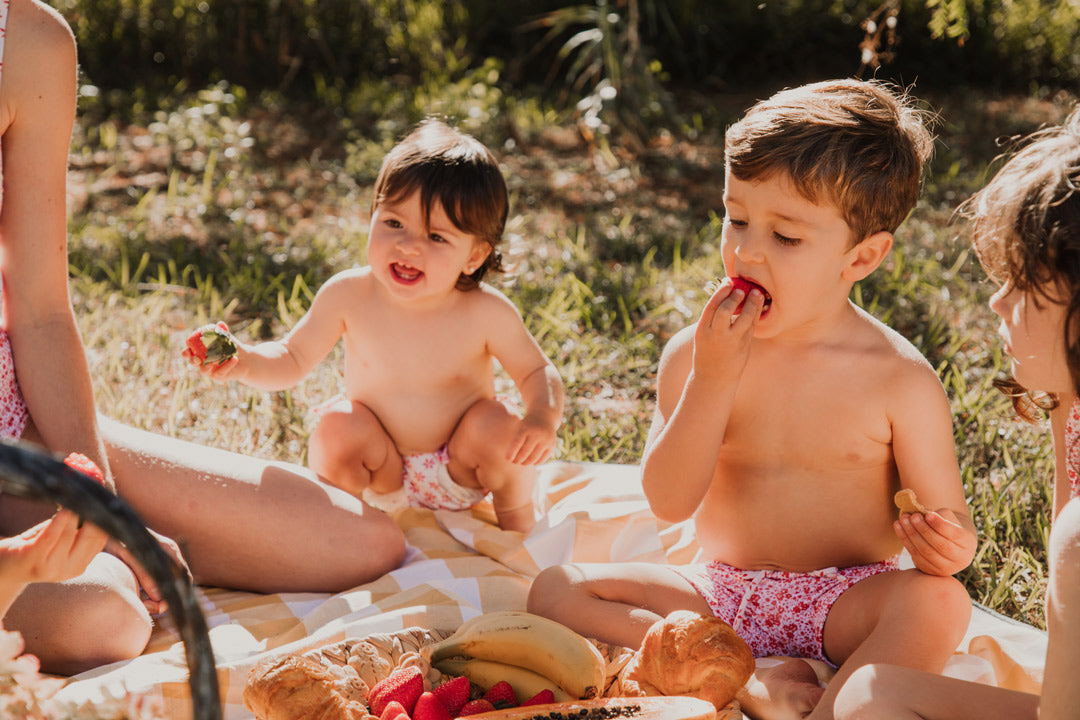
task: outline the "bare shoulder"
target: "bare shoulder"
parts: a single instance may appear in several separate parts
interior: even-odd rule
[[[39,112],[46,117],[74,114],[77,59],[75,39],[68,24],[56,10],[36,0],[11,0],[5,39],[3,66],[3,81],[0,87],[5,113],[4,130],[18,117],[35,118]]]
[[[658,368],[658,378],[660,382],[666,384],[670,381],[674,381],[680,386],[684,383],[692,365],[694,350],[694,340],[697,327],[695,323],[681,329],[666,342],[662,350]]]
[[[325,296],[339,296],[343,295],[356,296],[365,292],[375,283],[371,275],[370,268],[365,266],[352,268],[337,272],[319,288],[318,294]]]
[[[75,66],[76,50],[75,37],[69,25],[59,12],[39,0],[11,0],[6,38],[4,63],[5,81],[9,71],[19,72],[29,70],[37,75],[44,76],[46,70]]]
[[[883,385],[893,396],[915,400],[925,397],[927,393],[942,395],[943,388],[937,372],[923,354],[902,334],[867,313],[859,311],[867,340],[868,353],[873,359],[867,366],[875,368],[877,374],[888,379]]]
[[[460,300],[465,307],[469,308],[469,312],[476,312],[491,320],[499,319],[521,321],[521,313],[511,299],[498,289],[486,283],[481,283],[477,288],[461,292]]]

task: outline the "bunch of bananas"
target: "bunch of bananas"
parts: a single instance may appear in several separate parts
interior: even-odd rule
[[[605,660],[597,648],[589,641],[569,628],[555,621],[529,613],[514,611],[498,611],[484,614],[465,622],[451,635],[444,640],[421,648],[421,653],[436,669],[445,674],[468,677],[471,682],[486,689],[501,681],[509,682],[519,700],[532,697],[544,689],[551,690],[557,703],[603,695],[605,679]]]

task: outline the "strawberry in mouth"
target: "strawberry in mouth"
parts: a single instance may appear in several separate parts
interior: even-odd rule
[[[423,272],[417,268],[399,263],[392,263],[390,267],[392,276],[397,280],[405,284],[414,284],[423,276]]]
[[[753,289],[757,289],[764,297],[764,304],[762,310],[762,317],[770,309],[772,300],[771,295],[759,284],[753,281],[743,277],[731,277],[734,288],[742,290],[748,298],[749,292]],[[745,296],[736,309],[735,313],[737,314],[741,312],[746,301]]]

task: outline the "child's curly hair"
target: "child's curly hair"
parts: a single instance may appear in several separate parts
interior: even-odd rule
[[[456,287],[462,290],[475,289],[488,272],[503,272],[502,257],[497,248],[501,242],[508,214],[508,194],[506,184],[495,158],[487,147],[474,138],[438,119],[429,118],[423,121],[385,156],[375,184],[371,210],[372,216],[381,204],[400,200],[418,190],[426,223],[429,219],[432,205],[437,201],[455,227],[489,244],[491,249],[485,261],[471,274],[461,274]]]
[[[1031,294],[1037,304],[1039,300],[1066,305],[1065,343],[1068,366],[1074,388],[1080,389],[1080,110],[1078,106],[1062,124],[1042,129],[1014,142],[1014,152],[988,184],[963,204],[958,212],[970,220],[976,255],[987,274],[999,282],[1011,282],[1017,290]],[[994,384],[1011,396],[1019,415],[1030,420],[1037,416],[1034,408],[1049,409],[1056,407],[1057,401],[1051,394],[1030,392],[1011,377]]]

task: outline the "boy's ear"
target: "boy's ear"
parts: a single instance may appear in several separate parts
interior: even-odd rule
[[[855,246],[849,250],[849,259],[841,274],[844,280],[854,283],[868,276],[879,266],[891,249],[893,241],[893,234],[886,231],[880,231],[865,238]]]

